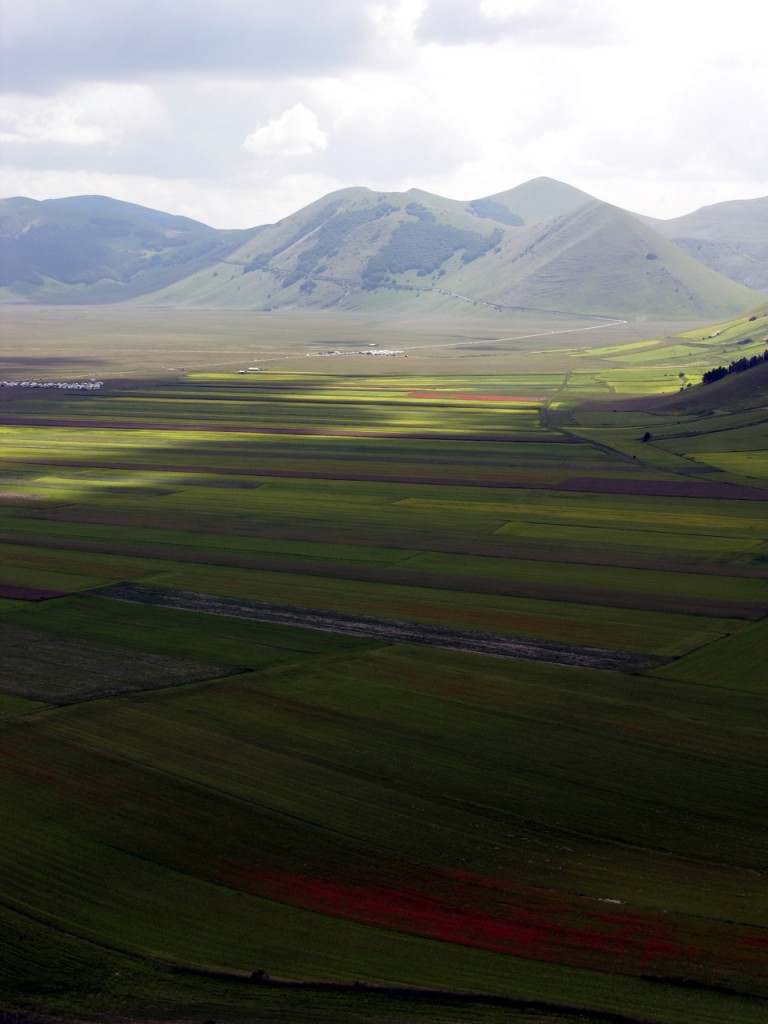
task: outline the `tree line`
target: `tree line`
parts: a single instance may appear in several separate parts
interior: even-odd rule
[[[702,377],[702,383],[706,384],[711,383],[733,373],[739,373],[754,367],[768,361],[768,348],[762,354],[758,354],[750,357],[743,357],[730,363],[727,367],[721,366],[712,369],[705,372]]]

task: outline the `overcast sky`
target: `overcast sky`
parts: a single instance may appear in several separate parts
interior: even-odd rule
[[[768,15],[755,0],[710,4],[695,0],[37,0],[0,0],[1,75],[0,82],[0,196],[50,197],[102,194],[202,220],[217,227],[245,227],[275,221],[335,189],[353,185],[400,192],[413,186],[463,201],[500,192],[541,174],[560,179],[625,208],[666,219],[718,201],[768,195],[768,62],[765,55]]]

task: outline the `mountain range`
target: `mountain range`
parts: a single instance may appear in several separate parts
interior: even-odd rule
[[[768,290],[768,198],[720,203],[667,222],[635,215],[550,178],[538,178],[504,192],[465,203],[414,189],[401,194],[351,187],[330,194],[276,223],[243,230],[217,230],[198,222],[99,195],[43,200],[16,198],[0,200],[0,296],[4,301],[52,304],[130,302],[148,305],[232,307],[253,309],[330,308],[365,311],[456,312],[477,304],[511,310],[526,309],[598,316],[729,317],[760,303]]]

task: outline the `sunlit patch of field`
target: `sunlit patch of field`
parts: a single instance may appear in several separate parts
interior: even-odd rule
[[[668,324],[669,334],[661,329],[655,338],[629,339],[623,344],[607,343],[564,353],[565,360],[586,361],[601,368],[600,375],[617,393],[627,395],[672,392],[689,384],[699,384],[703,371],[739,358],[762,354],[768,342],[763,318],[740,317],[726,323],[688,330]]]
[[[599,372],[599,377],[604,380],[609,389],[619,395],[643,395],[667,393],[673,392],[680,387],[680,379],[677,373],[669,371],[629,370],[611,369]]]
[[[675,430],[671,425],[659,433],[654,440],[655,445],[685,454],[714,453],[734,454],[744,452],[768,452],[768,410],[759,414],[743,414],[739,417],[731,416],[718,422],[718,430],[707,430],[707,423],[696,425],[689,422],[680,425],[687,429]]]
[[[696,452],[696,459],[727,472],[764,480],[768,477],[768,449],[759,451],[718,452],[702,451]]]
[[[627,530],[657,528],[662,535],[697,533],[729,536],[761,538],[766,534],[766,520],[759,503],[685,499],[675,502],[673,509],[660,508],[658,499],[638,495],[571,494],[541,495],[528,491],[507,502],[490,502],[479,497],[476,502],[434,498],[405,498],[401,504],[412,506],[426,503],[449,514],[459,512],[471,513],[484,512],[505,519],[512,517],[542,523],[617,528]],[[502,527],[502,532],[513,532],[514,526],[510,524]]]

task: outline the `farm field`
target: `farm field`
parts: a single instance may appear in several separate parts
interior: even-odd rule
[[[307,369],[334,374],[418,375],[422,369],[432,377],[444,375],[449,365],[460,380],[463,373],[509,374],[510,369],[560,382],[568,371],[587,376],[609,368],[630,379],[673,382],[684,365],[668,366],[654,374],[658,351],[643,370],[615,358],[617,345],[656,350],[671,343],[690,349],[689,334],[697,338],[698,347],[692,350],[694,360],[730,350],[745,333],[740,320],[712,340],[698,324],[678,321],[638,321],[626,323],[579,318],[501,314],[486,307],[481,314],[469,304],[464,316],[373,315],[351,314],[340,316],[330,311],[263,313],[236,310],[103,307],[43,307],[11,305],[3,307],[0,355],[3,376],[78,379],[101,378],[126,382],[177,378],[180,372],[203,375],[210,380],[256,365],[275,370]],[[407,367],[402,356],[372,360],[355,354],[372,345],[407,352]],[[318,356],[325,351],[338,352],[332,356]]]
[[[255,375],[189,363],[191,372],[139,376],[138,348],[110,365],[109,386],[90,394],[0,393],[0,992],[0,1007],[70,1019],[313,1021],[717,1024],[762,1022],[768,1010],[768,820],[764,659],[768,613],[768,483],[765,403],[700,412],[624,405],[615,396],[679,389],[668,368],[616,366],[626,326],[616,326],[615,353],[586,352],[522,351],[505,372],[488,366],[473,323],[459,323],[450,339],[439,325],[390,324],[403,343],[420,332],[431,349],[422,359],[280,364],[289,326],[275,317],[274,368]],[[359,321],[326,344],[383,342],[386,325]],[[295,354],[309,347],[324,325],[296,317]],[[180,322],[144,314],[156,334],[183,342]],[[202,350],[214,313],[189,328]],[[18,313],[39,331],[45,359],[44,313]],[[232,320],[236,353],[248,331],[244,314]],[[84,344],[98,333],[99,315],[87,312]],[[129,335],[114,322],[110,343]]]

